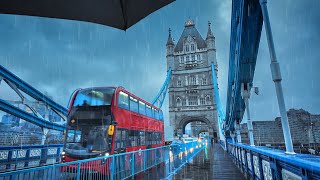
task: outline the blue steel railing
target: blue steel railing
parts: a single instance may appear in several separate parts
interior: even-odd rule
[[[59,131],[63,131],[65,130],[65,126],[52,122],[50,122],[40,117],[38,117],[32,114],[20,109],[21,108],[16,107],[5,101],[0,99],[0,110],[1,110],[17,117],[25,120],[41,127],[42,127]]]
[[[34,113],[30,113],[15,106],[11,104],[7,101],[0,99],[0,110],[8,113],[17,117],[44,128],[51,129],[59,131],[64,131],[66,126],[51,122],[50,122],[39,115],[34,108],[30,106],[29,102],[30,103],[22,93],[23,92],[33,98],[39,101],[44,103],[46,107],[52,110],[62,117],[67,116],[68,110],[64,107],[56,102],[33,87],[18,77],[2,66],[0,64],[0,84],[2,80],[6,82],[17,94],[21,99],[21,103],[25,105],[31,109]]]
[[[225,123],[225,114],[223,109],[222,106],[221,102],[220,97],[217,80],[214,67],[214,64],[211,64],[212,77],[214,89],[215,103],[216,101],[218,119],[218,123],[220,139],[220,143],[222,146],[224,150],[225,148],[226,147],[222,144],[225,144],[224,139],[225,141],[225,132],[223,127]]]
[[[33,179],[31,180],[40,179],[81,179],[107,179],[111,180],[118,179],[124,179],[132,177],[137,174],[157,166],[161,164],[172,163],[173,159],[186,154],[187,158],[185,158],[186,162],[191,157],[198,153],[205,146],[204,143],[192,142],[191,143],[176,145],[165,146],[149,149],[106,156],[69,162],[58,164],[39,167],[8,172],[0,173],[0,179]],[[177,168],[169,168],[169,174],[177,170]]]
[[[63,146],[62,144],[53,144],[51,145],[45,145],[23,146],[4,146],[0,147],[0,172],[9,171],[33,167],[48,164],[53,164],[59,162],[60,158],[60,156]]]
[[[39,101],[43,102],[47,105],[49,106],[56,111],[66,116],[68,112],[68,110],[64,107],[59,104],[30,85],[18,77],[2,66],[0,64],[0,79],[1,77],[5,80],[3,81],[9,82],[14,85],[19,89],[30,96]],[[1,82],[1,78],[0,80]]]
[[[310,180],[315,179],[320,180],[320,157],[318,156],[304,154],[300,154],[290,155],[281,150],[278,150],[265,147],[258,147],[235,143],[228,141],[227,147],[228,151],[232,156],[237,164],[239,164],[245,174],[249,176],[253,179],[265,179],[269,180],[276,179],[306,179]]]
[[[171,75],[172,72],[170,67],[167,72],[167,75],[165,81],[162,86],[159,92],[155,98],[153,99],[152,104],[160,108],[161,108],[166,96],[167,91],[169,87]]]

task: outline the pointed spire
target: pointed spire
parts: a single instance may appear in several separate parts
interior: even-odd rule
[[[208,30],[206,39],[213,38],[214,38],[214,36],[211,30],[211,23],[212,22],[208,21]]]
[[[190,18],[189,16],[189,18],[185,23],[185,27],[188,27],[195,26],[195,24]]]
[[[167,46],[170,45],[174,45],[174,44],[171,34],[171,30],[169,27],[169,34],[167,42],[166,46],[167,44]]]

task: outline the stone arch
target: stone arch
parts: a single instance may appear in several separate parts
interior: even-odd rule
[[[199,121],[204,123],[208,125],[209,135],[210,136],[212,137],[213,135],[214,130],[215,130],[213,122],[212,122],[204,116],[185,116],[181,118],[181,119],[177,125],[175,132],[181,136],[185,133],[185,128],[188,123],[193,122]]]

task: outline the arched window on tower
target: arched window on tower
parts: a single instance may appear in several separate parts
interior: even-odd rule
[[[180,97],[177,97],[176,101],[176,105],[179,106],[181,106],[181,101]]]
[[[207,105],[211,105],[211,100],[209,95],[207,95],[205,99],[205,101]]]
[[[186,45],[185,48],[186,52],[189,52],[189,45]]]
[[[191,44],[191,51],[195,51],[195,47],[194,44]]]

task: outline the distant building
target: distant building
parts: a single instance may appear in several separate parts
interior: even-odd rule
[[[320,115],[314,115],[302,109],[297,110],[295,109],[290,109],[287,113],[293,143],[295,146],[320,144]],[[284,140],[281,122],[281,118],[277,117],[272,121],[253,121],[253,133],[256,145],[263,145],[284,144]],[[247,125],[242,123],[242,128],[243,132],[242,134],[245,144],[248,140],[247,131]]]
[[[198,137],[200,134],[201,133],[205,132],[209,132],[209,131],[208,127],[209,128],[207,124],[200,121],[197,121],[189,123],[191,124],[191,128],[192,136]]]
[[[13,116],[9,114],[6,114],[2,116],[1,122],[4,124],[15,126],[18,126],[19,124],[19,120],[21,120],[17,117]]]

